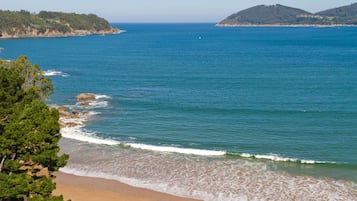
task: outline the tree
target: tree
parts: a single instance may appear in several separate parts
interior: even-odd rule
[[[23,90],[20,90],[23,82],[23,79],[19,76],[18,75],[16,71],[3,68],[0,68],[0,86],[1,84],[0,93],[0,132],[1,134],[4,128],[4,127],[9,121],[10,115],[14,113],[13,112],[15,104],[21,100],[24,94]]]
[[[28,61],[26,56],[20,56],[18,59],[9,63],[9,67],[17,70],[19,74],[24,80],[22,87],[25,91],[34,90],[36,95],[38,95],[40,99],[44,100],[50,95],[54,93],[54,87],[50,79],[51,78],[46,78],[43,74],[42,70],[40,68],[37,64],[33,65]]]
[[[48,200],[59,201],[64,199],[60,196],[58,197],[50,195],[55,188],[53,172],[64,166],[68,158],[68,155],[57,155],[60,149],[58,145],[61,136],[58,122],[59,116],[58,111],[50,108],[44,103],[43,98],[48,96],[49,89],[53,89],[51,81],[43,76],[42,72],[37,65],[32,66],[25,57],[20,57],[17,61],[9,62],[0,61],[0,201],[33,201]],[[45,78],[46,82],[42,82]]]

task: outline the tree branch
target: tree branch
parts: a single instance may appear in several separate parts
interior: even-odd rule
[[[0,165],[0,174],[2,172],[3,166],[7,156],[5,154],[2,158]]]

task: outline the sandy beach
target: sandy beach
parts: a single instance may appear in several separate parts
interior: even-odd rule
[[[101,201],[99,200],[108,201],[199,201],[194,199],[184,198],[140,188],[135,187],[113,180],[97,178],[77,176],[60,172],[56,173],[57,179],[56,177],[57,188],[54,192],[54,195],[63,195],[65,200],[71,199],[73,201]]]

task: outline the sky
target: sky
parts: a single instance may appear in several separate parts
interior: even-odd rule
[[[111,22],[218,22],[222,20],[226,17],[241,10],[257,5],[263,4],[268,5],[282,4],[287,6],[299,8],[311,12],[316,12],[327,9],[351,4],[357,1],[357,0],[52,0],[48,1],[38,0],[0,0],[0,10],[10,10],[14,11],[25,10],[37,13],[42,10],[51,11],[71,12],[88,14],[92,13],[104,18]]]

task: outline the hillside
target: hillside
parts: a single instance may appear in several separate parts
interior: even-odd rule
[[[239,12],[230,16],[221,22],[219,24],[247,24],[245,25],[254,24],[289,24],[298,22],[297,16],[310,15],[312,14],[299,9],[284,6],[279,4],[277,5],[269,6],[261,5],[246,9]]]
[[[299,9],[285,6],[277,4],[279,5],[267,6],[261,5],[249,8],[241,11],[237,13],[231,15],[217,24],[219,26],[236,26],[259,25],[357,25],[357,4],[353,4],[349,6],[345,6],[324,11],[315,14]]]
[[[0,11],[0,38],[11,38],[34,37],[68,36],[86,35],[95,34],[105,34],[118,33],[119,29],[110,26],[110,24],[104,19],[92,14],[87,15],[85,14],[65,13],[59,12],[52,12],[42,11],[37,14],[33,14],[27,11],[21,10],[23,11]]]
[[[357,3],[346,6],[344,6],[336,8],[330,9],[316,13],[318,15],[322,16],[333,17],[334,18],[334,22],[338,24],[352,24],[357,25]]]

